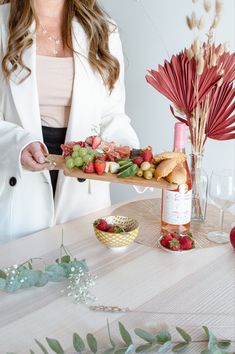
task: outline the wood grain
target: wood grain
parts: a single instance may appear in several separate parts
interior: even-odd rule
[[[95,173],[91,174],[84,173],[83,171],[78,168],[68,169],[65,165],[63,156],[55,155],[47,155],[47,161],[50,161],[56,164],[55,169],[63,170],[65,175],[69,177],[72,177],[85,179],[89,179],[108,182],[115,183],[119,183],[123,184],[134,185],[144,187],[149,187],[161,189],[176,190],[178,187],[178,185],[168,183],[166,180],[162,179],[160,181],[156,181],[154,178],[151,180],[147,180],[141,177],[136,176],[125,178],[118,178],[116,174],[106,173],[100,176]]]
[[[197,340],[205,339],[201,326],[206,324],[218,338],[227,338],[235,340],[235,295],[234,268],[235,264],[234,251],[229,244],[216,247],[195,249],[192,253],[179,256],[175,256],[158,249],[134,243],[121,252],[115,252],[100,244],[95,237],[91,223],[99,217],[113,214],[122,205],[116,205],[109,208],[95,212],[63,225],[64,235],[64,243],[73,255],[80,259],[86,259],[89,267],[98,277],[93,292],[98,298],[97,304],[110,305],[130,308],[137,312],[121,314],[94,313],[86,306],[76,305],[60,291],[67,286],[66,282],[50,284],[42,288],[26,289],[10,295],[0,290],[0,353],[13,352],[20,354],[27,354],[30,348],[38,354],[39,349],[33,339],[36,338],[46,345],[45,337],[59,339],[67,354],[75,353],[72,347],[72,334],[76,332],[85,339],[86,333],[94,333],[98,340],[99,354],[109,347],[106,323],[109,319],[112,335],[119,343],[118,320],[122,322],[130,331],[135,343],[144,343],[134,335],[134,328],[139,327],[154,332],[166,327],[171,330],[175,339],[180,340],[175,330],[176,325],[185,329]],[[0,269],[15,263],[19,264],[32,257],[42,257],[47,264],[53,263],[58,256],[61,239],[61,224],[49,229],[11,242],[0,246]],[[198,354],[205,348],[205,343],[191,345],[186,354]],[[178,312],[178,315],[159,315],[158,311]],[[150,208],[151,204],[146,199],[142,206]],[[146,215],[147,211],[140,208],[138,218],[141,212]],[[151,216],[158,224],[153,212]],[[209,314],[218,312],[218,316]],[[234,344],[230,351],[235,350]],[[140,311],[150,311],[144,314]],[[151,202],[156,203],[155,199]]]

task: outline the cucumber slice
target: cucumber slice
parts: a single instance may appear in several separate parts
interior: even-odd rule
[[[127,168],[123,171],[118,173],[117,176],[119,178],[126,178],[132,176],[134,176],[137,172],[139,168],[137,164],[132,164],[131,166]]]
[[[120,166],[122,166],[132,161],[130,158],[124,158],[120,159],[116,162],[118,162]]]
[[[121,172],[125,170],[133,165],[133,162],[129,162],[124,165],[120,167],[119,172]]]

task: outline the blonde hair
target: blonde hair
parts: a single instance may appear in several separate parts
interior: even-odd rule
[[[92,68],[100,74],[106,86],[111,92],[120,74],[120,65],[117,59],[110,53],[109,46],[110,25],[107,14],[101,8],[95,0],[69,0],[66,4],[66,14],[63,29],[63,40],[64,46],[74,51],[72,47],[72,36],[71,32],[72,18],[76,17],[86,33],[89,43],[89,48],[88,59]],[[38,21],[34,6],[34,0],[0,0],[0,4],[10,3],[9,31],[8,50],[2,62],[2,69],[5,77],[9,79],[12,73],[16,71],[19,67],[28,71],[23,80],[30,76],[31,72],[30,68],[26,67],[23,61],[23,54],[27,48],[31,47],[33,43],[33,38],[29,28],[35,20],[38,25]]]

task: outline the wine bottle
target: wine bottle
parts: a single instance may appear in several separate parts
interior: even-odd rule
[[[167,190],[162,190],[161,220],[161,233],[163,234],[176,232],[182,234],[187,234],[190,230],[191,215],[192,203],[192,182],[187,160],[182,163],[182,168],[184,168],[186,172],[185,175],[185,183],[180,184],[177,189],[173,191]],[[185,153],[186,137],[186,125],[182,123],[176,123],[174,131],[174,152],[178,152]]]

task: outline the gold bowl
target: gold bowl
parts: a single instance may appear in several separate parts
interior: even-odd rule
[[[95,233],[96,236],[99,241],[105,245],[110,248],[118,248],[127,246],[135,240],[138,234],[139,229],[139,225],[137,221],[135,219],[125,216],[106,216],[99,219],[103,219],[109,224],[115,225],[119,226],[125,230],[125,231],[118,233],[114,233],[98,230],[95,225],[97,221],[98,220],[94,221],[93,225]]]

